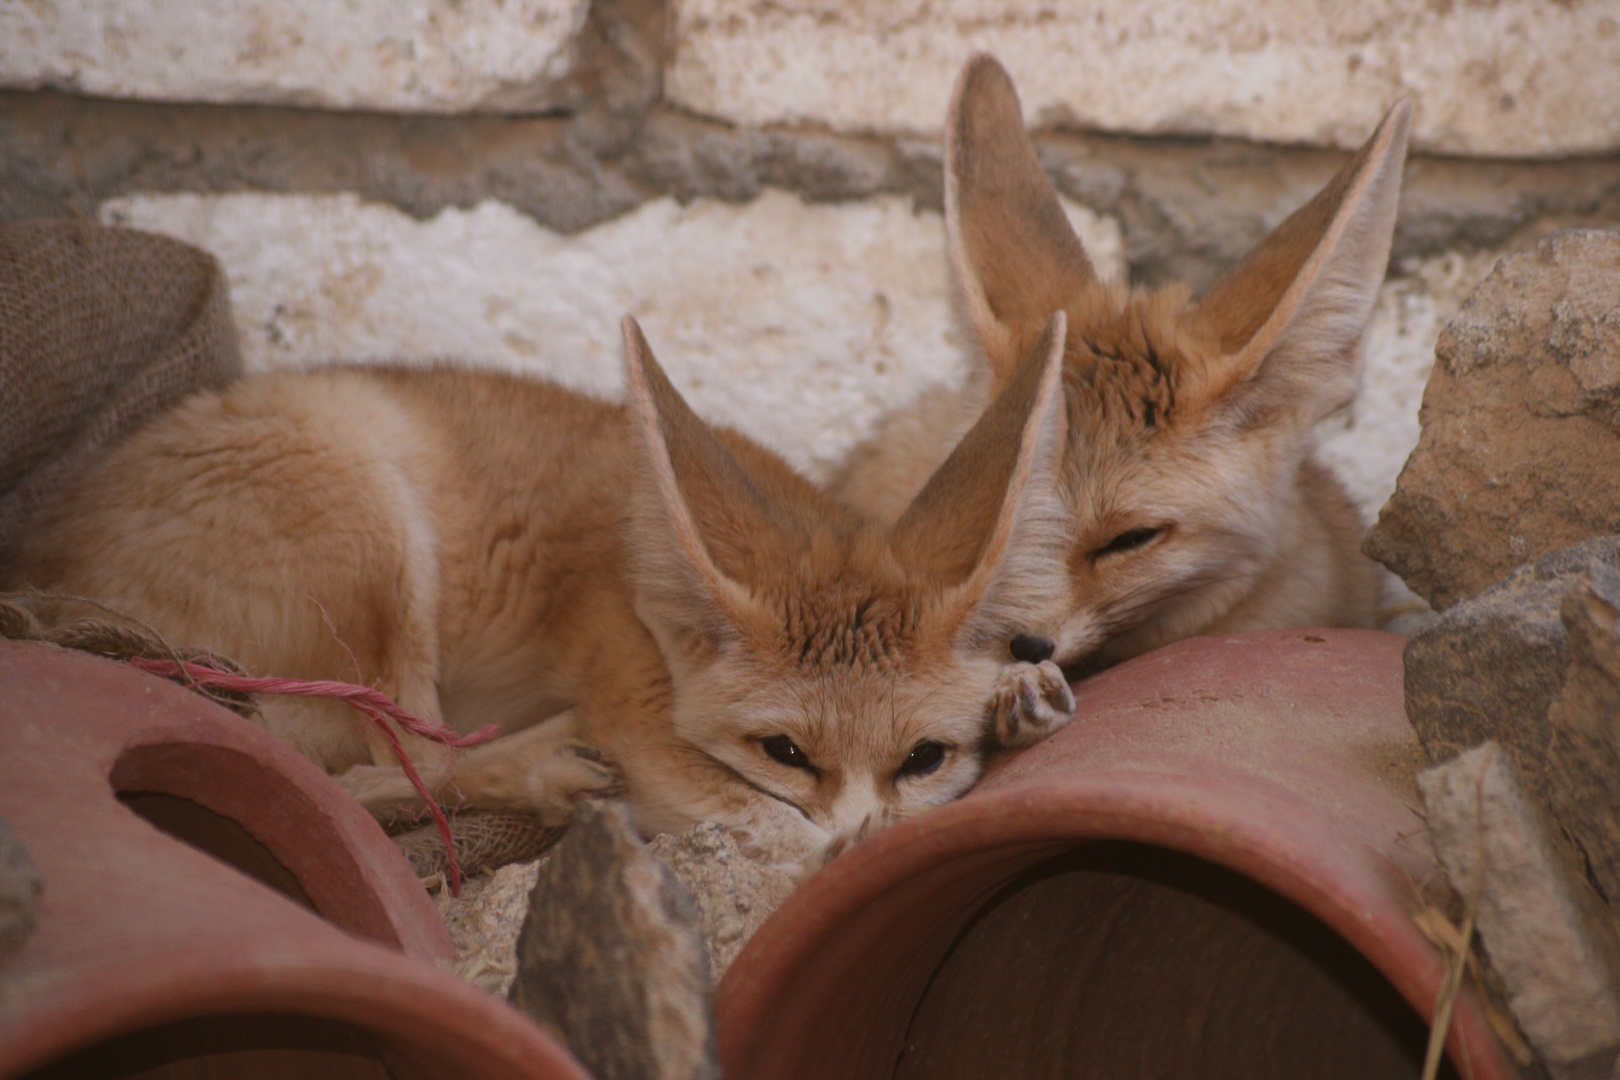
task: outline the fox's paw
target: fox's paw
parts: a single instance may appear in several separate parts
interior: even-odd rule
[[[588,798],[612,798],[624,793],[623,778],[608,760],[596,749],[571,738],[559,742],[530,761],[525,780],[528,807],[539,813],[545,826],[564,825],[572,816],[578,801]]]
[[[1028,746],[1045,738],[1067,724],[1073,718],[1075,703],[1072,692],[1060,668],[1049,659],[1037,663],[1020,662],[1006,666],[998,679],[993,705],[993,721],[996,738],[1002,746],[1013,748]]]
[[[804,867],[813,872],[883,828],[888,822],[879,814],[869,814],[858,826],[835,835],[819,850],[804,860]]]

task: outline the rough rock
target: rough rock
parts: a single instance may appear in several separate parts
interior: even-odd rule
[[[1465,901],[1477,904],[1477,929],[1518,1024],[1556,1080],[1608,1080],[1620,1049],[1620,928],[1579,870],[1542,808],[1522,791],[1510,757],[1488,742],[1418,776],[1431,840],[1452,884]]]
[[[653,857],[637,835],[628,810],[620,802],[584,801],[536,882],[518,943],[518,974],[510,993],[511,1002],[559,1036],[597,1080],[718,1080],[712,993],[696,904],[670,870]]]
[[[699,908],[712,976],[717,984],[747,941],[796,886],[795,880],[783,871],[747,858],[725,827],[712,823],[701,823],[679,836],[661,834],[650,841],[649,850],[674,872],[692,894]]]
[[[49,87],[102,96],[179,101],[246,102],[401,111],[540,110],[562,104],[558,88],[577,61],[577,42],[591,9],[588,0],[355,0],[335,6],[322,0],[215,0],[177,5],[157,0],[126,0],[114,6],[90,0],[44,0],[0,7],[0,85],[26,88]]]
[[[0,965],[20,948],[32,932],[36,923],[37,905],[44,888],[43,880],[19,837],[8,823],[0,818]]]
[[[1546,4],[1531,0],[1417,4],[1380,0],[1344,4],[1321,0],[1084,0],[1058,5],[1028,0],[917,0],[901,4],[850,4],[835,0],[681,0],[676,4],[674,60],[665,80],[669,99],[696,111],[742,123],[822,123],[837,129],[938,132],[956,72],[972,50],[996,53],[1017,81],[1028,119],[1147,134],[1231,135],[1260,140],[1355,147],[1386,105],[1402,95],[1417,99],[1414,144],[1448,153],[1517,156],[1605,152],[1620,146],[1620,29],[1614,9],[1604,3]]]
[[[1620,325],[1620,234],[1585,230],[1554,233],[1530,253],[1504,258],[1441,335],[1421,410],[1422,435],[1366,543],[1367,553],[1387,565],[1439,610],[1466,598],[1526,561],[1595,535],[1620,531]]]
[[[1559,610],[1572,658],[1565,684],[1549,709],[1546,754],[1552,776],[1552,810],[1579,848],[1589,873],[1616,912],[1620,914],[1620,625],[1620,573],[1601,563],[1592,568],[1589,582],[1564,597]]]
[[[1620,537],[1598,537],[1545,557],[1512,573],[1504,581],[1445,611],[1436,624],[1412,636],[1404,652],[1406,713],[1430,758],[1438,764],[1484,741],[1495,740],[1512,754],[1530,792],[1546,806],[1557,807],[1548,758],[1545,719],[1564,687],[1571,663],[1571,651],[1560,612],[1565,598],[1592,579],[1595,572],[1620,570]]]

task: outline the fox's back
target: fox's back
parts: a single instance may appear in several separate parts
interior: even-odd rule
[[[323,620],[331,615],[369,678],[388,668],[388,640],[426,618],[438,628],[433,651],[446,715],[542,714],[566,706],[573,695],[557,657],[557,626],[578,625],[584,608],[629,610],[617,546],[634,460],[624,409],[540,382],[499,374],[440,369],[332,369],[253,375],[221,390],[198,393],[135,433],[44,506],[0,567],[8,585],[92,597],[149,623],[177,643],[207,645],[264,674],[355,675]]]
[[[93,567],[118,565],[113,549],[159,536],[180,537],[190,525],[206,525],[247,541],[346,536],[361,555],[378,541],[367,533],[376,519],[405,513],[428,516],[445,541],[497,550],[516,539],[515,523],[537,522],[555,542],[562,524],[581,536],[615,524],[632,466],[622,407],[584,397],[553,385],[506,375],[441,369],[334,368],[250,376],[220,391],[201,392],[150,423],[102,459],[41,510],[16,550],[7,575],[39,581],[96,576]],[[245,561],[255,553],[237,549],[219,554]],[[203,559],[205,550],[182,553]]]

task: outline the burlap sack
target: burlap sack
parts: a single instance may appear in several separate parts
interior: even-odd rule
[[[533,859],[553,845],[564,833],[566,827],[546,827],[538,816],[514,811],[490,811],[462,810],[449,816],[451,838],[463,877],[472,877],[487,870],[492,871],[513,862]],[[437,827],[429,824],[391,836],[419,878],[430,878],[436,875],[448,877],[449,862]]]
[[[75,220],[42,220],[0,224],[0,551],[4,550],[29,508],[148,418],[199,387],[221,385],[240,371],[240,355],[223,272],[211,254],[170,238]]]

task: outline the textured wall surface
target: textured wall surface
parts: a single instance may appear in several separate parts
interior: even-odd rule
[[[1082,0],[1056,5],[1035,0],[677,0],[677,50],[667,85],[671,99],[705,114],[747,123],[819,122],[843,129],[939,132],[954,75],[973,50],[993,51],[1016,75],[1028,120],[1148,134],[1217,134],[1354,148],[1398,96],[1416,99],[1415,146],[1452,153],[1521,156],[1620,149],[1620,6],[1604,0],[1411,3],[1394,0]]]
[[[573,46],[589,10],[588,0],[211,0],[180,3],[151,0],[31,0],[0,5],[0,85],[29,88],[50,87],[101,95],[155,100],[276,103],[391,110],[454,111],[473,108],[544,108],[559,104],[553,86],[575,62]]]

